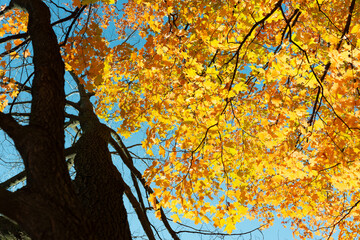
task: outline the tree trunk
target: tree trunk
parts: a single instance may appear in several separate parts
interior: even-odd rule
[[[32,239],[77,240],[106,239],[129,240],[131,236],[122,197],[124,190],[120,180],[121,176],[112,163],[108,147],[109,134],[104,125],[100,124],[94,113],[90,112],[91,118],[82,117],[82,124],[84,133],[77,145],[76,167],[77,173],[75,182],[76,190],[70,178],[64,156],[64,108],[65,104],[64,83],[64,64],[61,57],[58,42],[50,23],[50,11],[44,2],[40,0],[11,0],[10,7],[17,6],[26,10],[29,14],[28,32],[31,38],[34,52],[34,77],[32,87],[32,103],[29,126],[21,126],[8,114],[0,113],[0,126],[14,141],[16,147],[23,159],[27,180],[27,186],[13,193],[0,187],[0,212],[18,223]]]
[[[126,210],[123,201],[124,188],[121,183],[120,174],[112,162],[111,156],[108,149],[108,141],[110,137],[110,133],[106,126],[100,124],[95,127],[85,132],[76,144],[77,153],[75,159],[76,178],[74,182],[76,187],[77,193],[84,207],[95,222],[95,228],[99,235],[99,239],[131,239]]]

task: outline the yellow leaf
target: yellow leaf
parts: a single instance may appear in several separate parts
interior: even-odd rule
[[[26,58],[30,56],[31,56],[31,54],[29,50],[27,49],[23,52],[23,56]],[[65,63],[65,66],[69,64]],[[71,71],[71,68],[70,69]]]
[[[192,78],[197,76],[197,75],[196,71],[192,68],[188,69],[186,69],[185,72],[189,78]]]
[[[349,32],[352,34],[354,34],[359,33],[360,29],[360,24],[355,24],[357,25],[353,26],[351,31]]]
[[[179,214],[173,214],[171,217],[172,221],[175,223],[180,222],[181,224],[181,221],[178,215]]]
[[[237,84],[231,89],[233,89],[235,93],[239,93],[239,92],[247,90],[247,85],[245,83],[241,82]]]
[[[224,231],[228,233],[229,234],[231,234],[233,231],[234,230],[236,229],[235,224],[231,221],[227,221],[225,227]]]
[[[205,216],[202,216],[202,220],[206,223],[209,223],[210,221],[210,220],[207,216],[203,215]]]
[[[276,182],[274,183],[279,183],[283,181],[284,178],[283,177],[279,175],[274,175],[276,176],[272,177],[272,181]]]
[[[154,155],[151,149],[149,148],[146,152],[146,154],[151,155],[149,156],[154,156]]]
[[[131,57],[132,61],[136,61],[137,59],[137,53],[136,52],[132,52],[131,55]]]
[[[201,223],[201,218],[200,220],[199,216],[195,216],[195,223],[196,225],[200,223]]]

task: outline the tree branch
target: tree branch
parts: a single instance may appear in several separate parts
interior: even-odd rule
[[[9,188],[15,186],[20,183],[26,180],[26,173],[24,170],[16,175],[1,183],[0,184],[0,188],[8,189]],[[68,165],[68,169],[69,169],[73,166],[74,162],[74,158],[76,153],[76,151],[75,147],[68,147],[70,148],[65,149],[65,155],[66,159],[68,159],[67,163]]]
[[[11,187],[15,186],[20,183],[26,180],[26,175],[25,171],[23,171],[21,172],[7,180],[1,183],[0,186],[1,187],[5,189],[7,189]]]
[[[21,33],[9,36],[3,37],[5,38],[0,38],[0,43],[3,43],[8,41],[22,38],[26,40],[20,44],[21,45],[16,46],[8,51],[6,51],[0,54],[1,58],[2,57],[12,52],[14,52],[21,47],[30,41],[31,41],[30,37],[28,32],[24,33]],[[53,26],[65,22],[71,19],[74,19],[71,24],[68,32],[65,39],[60,45],[61,46],[65,45],[69,33],[72,27],[76,20],[80,15],[83,10],[84,10],[86,6],[82,6],[81,9],[77,8],[68,16],[62,19],[60,19],[50,25]],[[11,2],[9,6],[7,6],[4,10],[0,12],[0,16],[5,14],[7,12],[15,8],[14,4]]]
[[[119,178],[122,183],[122,184],[124,187],[124,191],[126,195],[136,212],[140,222],[149,240],[155,240],[155,237],[151,229],[151,225],[147,217],[145,212],[142,209],[139,203],[133,194],[129,186],[124,182],[122,178]]]
[[[13,5],[11,1],[10,4],[3,9],[0,13],[0,18],[3,14],[4,15],[8,12],[12,10],[14,7],[14,3]]]
[[[0,43],[3,43],[8,41],[22,38],[26,39],[28,36],[28,34],[26,33],[21,33],[13,35],[12,35],[1,38],[0,39]]]
[[[0,216],[0,239],[16,239],[27,240],[31,240],[24,231],[20,228],[18,224],[11,220],[3,216]]]
[[[145,189],[149,194],[153,194],[154,192],[151,187],[147,185],[145,179],[143,178],[141,173],[137,170],[133,164],[132,158],[130,154],[118,135],[113,129],[109,128],[111,132],[111,134],[116,140],[116,141],[112,138],[110,138],[110,145],[115,149],[131,172],[133,174],[137,177],[142,184]],[[171,227],[162,208],[160,208],[161,218],[166,228],[174,240],[180,240],[176,233]],[[157,199],[156,202],[158,203]]]
[[[11,115],[0,112],[0,128],[4,131],[12,138],[15,143],[21,139],[24,131],[24,126],[22,126],[16,122],[16,121]]]

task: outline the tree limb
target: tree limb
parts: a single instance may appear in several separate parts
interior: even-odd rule
[[[132,158],[130,154],[125,146],[122,142],[121,139],[113,129],[109,128],[111,132],[111,135],[118,141],[116,141],[112,138],[110,138],[110,144],[118,153],[122,159],[125,164],[129,169],[139,180],[142,184],[145,189],[149,194],[153,194],[154,192],[151,187],[147,185],[145,179],[143,178],[141,173],[137,170],[133,164]],[[180,240],[176,233],[171,227],[162,208],[160,206],[161,219],[163,222],[166,228],[174,240]],[[156,202],[158,203],[157,199]]]
[[[15,186],[20,183],[26,180],[26,173],[27,172],[23,171],[19,173],[5,181],[1,183],[0,182],[0,187],[6,189]],[[75,150],[76,150],[75,147],[70,147],[66,149],[65,150],[65,156],[67,160],[68,168],[69,169],[73,166],[74,162],[74,158],[76,153]]]
[[[126,195],[136,212],[140,222],[149,240],[155,240],[155,237],[151,229],[151,225],[147,217],[145,212],[142,209],[142,208],[137,200],[133,194],[129,186],[124,182],[122,178],[119,178],[122,183],[124,187],[124,191]]]
[[[0,128],[4,131],[12,138],[15,143],[21,139],[23,134],[24,128],[24,126],[22,126],[16,122],[16,121],[11,115],[0,112]]]
[[[26,175],[25,171],[23,171],[5,181],[0,184],[0,187],[7,189],[11,187],[15,186],[20,183],[26,180]]]
[[[18,224],[11,220],[3,216],[0,216],[0,239],[12,239],[31,240],[24,231],[20,228]]]

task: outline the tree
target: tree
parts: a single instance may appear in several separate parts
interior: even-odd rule
[[[1,113],[0,126],[13,140],[24,162],[27,187],[12,193],[1,189],[1,206],[12,206],[13,211],[1,209],[2,213],[17,222],[34,238],[62,235],[65,239],[71,236],[78,238],[130,236],[122,204],[122,193],[126,193],[131,202],[131,192],[112,164],[107,146],[109,141],[135,176],[151,194],[149,200],[176,240],[162,209],[167,208],[175,213],[172,217],[175,222],[181,216],[198,222],[209,222],[229,233],[235,229],[235,224],[243,219],[260,218],[267,227],[272,224],[275,214],[289,221],[295,234],[303,238],[315,238],[314,234],[330,238],[335,230],[339,230],[339,239],[354,239],[358,237],[359,199],[359,106],[358,72],[360,55],[359,46],[359,5],[355,0],[321,1],[291,0],[245,1],[150,1],[140,0],[127,2],[121,14],[111,0],[99,3],[89,0],[71,2],[65,7],[49,2],[71,15],[51,24],[46,5],[41,1],[16,0],[14,4],[28,10],[29,16],[28,31],[26,31],[26,15],[23,11],[9,15],[3,31],[16,35],[2,37],[6,52],[0,56],[10,55],[9,60],[19,57],[21,48],[25,58],[33,55],[34,71],[31,88],[32,102],[28,125],[18,125],[11,113]],[[117,133],[127,137],[141,128],[147,128],[147,138],[141,143],[149,156],[158,154],[162,158],[151,163],[143,177],[135,168],[128,153],[116,134],[98,120],[97,116],[109,121],[118,121]],[[71,183],[64,156],[63,126],[65,117],[72,122],[79,122],[83,132],[76,145],[67,150],[75,153],[76,179]],[[78,104],[65,100],[63,89],[65,69],[77,83],[81,98]],[[120,217],[114,225],[123,227],[109,231],[106,225],[108,217],[103,215],[104,205],[116,210]],[[7,82],[3,84],[10,98],[16,98],[16,83],[12,74],[5,71],[7,61],[2,61]],[[58,32],[63,34],[59,45],[52,27],[69,20],[73,21]],[[66,103],[79,111],[78,117],[63,112]],[[139,211],[145,231],[151,239],[145,214]],[[97,98],[95,114],[88,98],[93,92]],[[140,43],[130,42],[133,35],[139,35],[142,39]],[[20,84],[18,92],[27,90],[27,81]],[[141,202],[133,208],[145,209]],[[32,49],[25,50],[31,38]],[[36,216],[44,221],[30,221]],[[111,235],[95,236],[100,233]],[[156,186],[153,192],[149,186]],[[50,235],[39,236],[42,232]],[[60,219],[70,219],[64,223]]]
[[[157,230],[150,222],[147,215],[148,208],[144,202],[139,182],[147,193],[152,195],[153,191],[134,164],[130,153],[123,143],[120,136],[108,126],[101,123],[95,113],[90,99],[94,94],[91,86],[93,77],[101,79],[107,63],[103,58],[108,56],[107,52],[99,52],[105,46],[96,21],[98,14],[91,15],[92,6],[83,5],[68,7],[71,11],[52,1],[45,3],[41,1],[20,0],[10,2],[0,13],[6,19],[2,29],[0,42],[5,44],[4,51],[1,55],[2,76],[1,110],[8,113],[0,112],[0,127],[12,139],[16,149],[21,156],[25,170],[15,176],[0,184],[1,213],[0,220],[0,239],[48,239],[131,239],[132,235],[130,231],[123,199],[124,193],[136,212],[147,238],[154,239]],[[130,171],[137,197],[134,194],[112,162],[109,143]],[[173,230],[162,208],[158,208],[160,218],[172,239],[179,239],[178,233]],[[81,44],[80,51],[88,51],[91,45],[91,67],[85,67],[88,59],[75,54],[79,54],[72,47]],[[68,13],[51,23],[50,8],[47,4]],[[76,83],[76,90],[65,95],[64,86],[69,77]],[[64,130],[74,131],[73,143],[65,149]],[[75,23],[81,24],[84,12],[90,15],[85,17],[86,23],[79,33],[79,28],[72,29]],[[13,192],[5,190],[26,180],[26,185]],[[79,94],[78,102],[70,101],[71,95]],[[62,29],[64,40],[59,43],[57,38]],[[70,177],[69,170],[74,165],[75,176]],[[21,68],[21,77],[13,73],[17,68]],[[89,80],[85,90],[83,79],[85,75]],[[33,71],[24,78],[22,72]],[[8,99],[13,99],[12,103],[8,107]],[[198,231],[208,235],[215,233]],[[69,75],[64,77],[65,68]],[[84,70],[88,75],[80,74]],[[62,57],[67,60],[65,65]],[[110,8],[105,4],[105,10]],[[70,35],[74,29],[74,36]]]
[[[52,26],[68,20],[75,21],[86,6],[77,8],[67,17],[51,24],[49,7],[42,1],[21,1],[12,1],[0,14],[10,19],[3,26],[9,26],[11,32],[16,34],[2,38],[1,43],[13,40],[17,46],[12,48],[10,41],[1,57],[9,55],[9,64],[19,56],[15,51],[31,41],[33,50],[25,50],[24,55],[33,54],[33,74],[29,75],[28,80],[22,83],[15,81],[11,74],[5,77],[5,69],[2,73],[3,86],[15,99],[18,91],[30,92],[32,97],[30,111],[20,114],[12,113],[12,106],[7,114],[1,113],[0,126],[13,141],[17,150],[21,156],[26,170],[3,184],[0,195],[1,213],[15,221],[33,239],[132,239],[123,202],[124,191],[137,212],[149,239],[155,239],[144,209],[144,205],[140,206],[130,189],[125,183],[112,162],[108,146],[109,141],[136,176],[144,183],[142,176],[135,168],[127,151],[118,135],[105,125],[101,124],[94,112],[89,97],[76,75],[71,71],[72,76],[77,83],[81,101],[77,103],[66,101],[64,87],[65,66],[60,53],[60,45],[64,45],[71,30],[70,26],[63,44],[59,44]],[[82,133],[75,145],[64,150],[64,124],[77,130],[76,125],[81,124]],[[26,177],[26,186],[14,192],[4,190],[22,177]],[[65,104],[69,104],[79,112],[79,116],[67,116],[68,120],[65,124]],[[67,167],[73,160],[76,171],[76,177],[72,182]],[[28,116],[28,124],[20,124],[15,120],[15,116]],[[168,224],[167,219],[163,217],[164,222],[174,238],[179,239]],[[8,225],[12,225],[6,218],[2,218]],[[15,8],[24,9],[27,13],[21,12]],[[31,87],[26,86],[32,77]],[[25,38],[23,42],[19,42],[19,38]],[[5,108],[6,100],[1,103]],[[147,186],[148,192],[153,191]],[[115,141],[111,136],[115,136]]]

